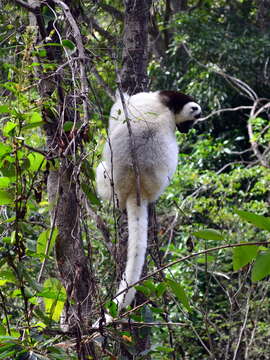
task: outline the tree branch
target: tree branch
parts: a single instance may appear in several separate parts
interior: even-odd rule
[[[181,262],[186,261],[192,258],[203,255],[213,252],[225,249],[240,247],[245,246],[250,246],[254,245],[261,246],[266,246],[270,245],[270,241],[267,241],[263,242],[258,242],[242,243],[228,244],[211,248],[194,253],[188,255],[169,263],[165,265],[143,277],[138,281],[131,284],[113,297],[112,300],[116,298],[123,293],[124,293],[128,290],[133,287],[154,276],[160,272],[177,264]]]
[[[100,2],[99,2],[98,6],[107,12],[111,15],[116,19],[122,21],[124,20],[124,14],[120,11],[114,7],[110,5]]]

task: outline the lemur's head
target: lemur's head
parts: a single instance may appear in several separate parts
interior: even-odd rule
[[[196,119],[198,119],[201,115],[201,109],[200,105],[195,102],[193,98],[189,96],[179,92],[173,91],[160,91],[159,93],[162,103],[170,109],[175,115],[175,119],[176,125],[178,130],[183,133],[187,133],[194,123]]]

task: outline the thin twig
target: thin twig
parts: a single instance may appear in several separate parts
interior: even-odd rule
[[[236,360],[237,358],[238,351],[240,346],[243,334],[243,333],[246,328],[248,317],[250,305],[249,301],[250,299],[250,292],[249,292],[247,300],[247,304],[246,309],[244,321],[242,327],[241,327],[237,343],[234,353],[233,360]]]
[[[208,115],[197,120],[196,123],[198,123],[206,120],[215,115],[219,115],[224,112],[231,112],[241,110],[249,109],[249,110],[253,108],[253,106],[237,106],[239,107],[231,108],[226,108],[217,110],[212,112]]]
[[[134,138],[131,125],[130,123],[129,116],[122,89],[120,79],[118,79],[118,86],[120,97],[122,104],[127,125],[130,140],[131,152],[132,164],[135,177],[136,181],[136,194],[137,206],[141,206],[141,198],[140,179],[140,175],[138,163],[137,155]],[[117,71],[117,76],[119,77],[118,73]]]

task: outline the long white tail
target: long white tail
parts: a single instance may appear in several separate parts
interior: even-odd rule
[[[118,293],[123,290],[128,286],[140,279],[144,264],[147,245],[148,217],[148,211],[147,207],[148,203],[146,200],[141,199],[141,205],[137,206],[136,196],[130,195],[127,200],[126,209],[127,207],[128,223],[128,241],[127,260],[126,267],[119,286]],[[118,305],[118,311],[129,305],[133,301],[136,290],[132,288],[127,291],[117,296],[115,300]]]

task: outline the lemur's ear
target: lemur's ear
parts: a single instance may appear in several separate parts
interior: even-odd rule
[[[162,103],[169,108],[172,112],[176,114],[179,113],[188,102],[194,102],[194,100],[192,97],[187,95],[180,92],[172,91],[161,91],[159,92],[160,98]]]

